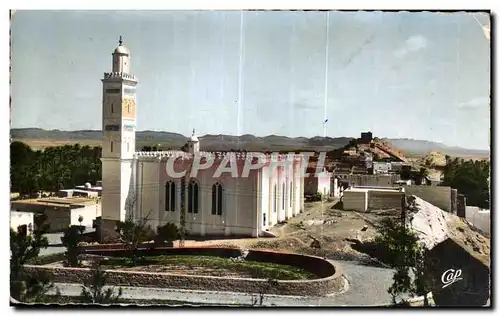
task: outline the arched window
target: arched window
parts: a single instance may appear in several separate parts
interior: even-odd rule
[[[199,202],[198,197],[198,185],[194,180],[189,184],[188,189],[188,213],[198,213],[198,206]]]
[[[222,215],[222,207],[223,199],[222,190],[222,186],[221,184],[217,182],[212,187],[212,215]]]
[[[174,212],[175,210],[175,191],[176,191],[175,187],[175,183],[172,181],[168,181],[165,186],[165,211],[170,211]]]

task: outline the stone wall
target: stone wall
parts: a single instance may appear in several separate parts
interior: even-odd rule
[[[378,191],[368,190],[368,209],[377,209],[381,210],[388,209],[401,209],[401,202],[403,195],[404,197],[404,192],[392,191]]]
[[[462,218],[466,218],[466,197],[462,194],[458,194],[457,201],[457,213],[456,215]]]
[[[343,208],[345,210],[351,210],[363,212],[367,211],[368,203],[368,194],[367,190],[355,191],[349,190],[344,191],[342,196]]]
[[[401,180],[400,175],[394,174],[388,175],[349,175],[349,184],[356,186],[372,186],[389,187],[398,186],[397,181]]]
[[[451,210],[450,212],[455,215],[457,214],[457,209],[458,193],[457,189],[451,189]]]
[[[451,199],[452,195],[450,187],[430,186],[420,186],[416,185],[414,186],[404,186],[405,192],[407,196],[415,195],[422,199],[443,210],[447,212],[452,212],[452,206]]]
[[[313,280],[278,280],[272,287],[267,280],[259,279],[182,275],[175,274],[132,271],[108,270],[107,281],[109,285],[171,288],[191,290],[218,291],[274,294],[282,295],[322,296],[343,291],[345,284],[342,268],[330,262],[318,257],[293,254],[251,250],[247,256],[248,260],[262,261],[286,264],[303,268],[321,277]],[[74,268],[45,266],[25,265],[25,271],[29,274],[35,276],[47,273],[53,282],[60,283],[81,283],[90,277],[90,270],[86,268]],[[159,249],[154,250],[158,255],[160,251],[179,254],[218,255],[227,256],[240,253],[239,249],[223,248],[174,248],[172,249]],[[99,250],[100,253],[107,252],[108,256],[111,251]],[[98,250],[86,252],[96,254]],[[117,251],[114,255],[120,255]]]
[[[53,209],[47,208],[45,211],[45,215],[47,215],[47,219],[45,223],[50,224],[48,232],[50,233],[55,232],[61,232],[65,230],[70,226],[71,220],[71,211],[68,209]]]

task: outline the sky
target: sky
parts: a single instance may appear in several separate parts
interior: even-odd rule
[[[197,134],[278,135],[293,137],[324,136],[323,121],[327,118],[327,136],[332,137],[358,137],[361,131],[371,131],[378,137],[421,139],[474,149],[489,149],[490,111],[490,43],[479,24],[489,25],[487,14],[412,12],[315,12],[165,11],[16,11],[12,20],[12,128],[34,127],[61,130],[102,129],[102,73],[111,71],[111,56],[121,34],[124,45],[131,50],[131,71],[139,80],[137,87],[137,130],[167,131],[189,135],[194,127]]]

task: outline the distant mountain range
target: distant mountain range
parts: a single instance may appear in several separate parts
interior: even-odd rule
[[[280,150],[305,150],[328,151],[347,145],[354,137],[315,137],[311,138],[301,137],[292,138],[283,136],[272,135],[261,137],[246,134],[239,137],[228,135],[209,135],[199,137],[202,150],[228,150],[240,148],[249,151]],[[11,129],[11,138],[15,140],[35,140],[76,142],[81,141],[100,141],[102,137],[102,131],[92,130],[65,131],[55,130],[47,130],[35,128]],[[439,143],[423,140],[399,139],[382,139],[392,143],[392,145],[409,155],[423,155],[429,152],[435,151],[454,156],[469,157],[489,157],[489,151],[452,147]],[[189,137],[176,133],[153,131],[138,131],[136,137],[138,150],[142,146],[160,145],[161,150],[181,148]]]

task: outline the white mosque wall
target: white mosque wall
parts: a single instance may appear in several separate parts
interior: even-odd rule
[[[186,182],[185,200],[186,216],[186,229],[191,233],[197,235],[240,235],[257,236],[260,230],[268,228],[297,214],[303,207],[302,191],[303,187],[303,178],[294,176],[294,172],[301,172],[300,166],[298,162],[294,166],[274,167],[273,172],[269,166],[256,170],[250,170],[249,177],[242,177],[243,162],[238,167],[238,177],[234,177],[228,172],[223,173],[218,177],[213,176],[219,166],[217,162],[211,168],[198,171],[196,177]],[[154,230],[158,226],[171,222],[180,227],[180,189],[181,179],[173,177],[166,172],[166,161],[154,160],[137,160],[135,164],[135,171],[131,175],[139,185],[131,184],[135,189],[137,212],[136,218],[148,216],[149,224]],[[217,182],[221,184],[223,189],[223,206],[222,215],[212,214],[212,186]],[[188,213],[188,194],[187,187],[192,180],[198,184],[199,193],[198,213]],[[176,207],[175,211],[166,210],[166,184],[169,180],[174,182],[176,191],[175,201]],[[188,163],[178,160],[175,171],[187,170],[182,165]],[[274,189],[276,183],[277,193],[275,198]],[[290,184],[292,188],[292,196],[290,196]],[[266,213],[266,222],[263,221]],[[285,186],[283,191],[283,182]]]
[[[271,179],[270,171],[270,167],[262,167],[259,180],[260,184],[260,197],[259,202],[261,205],[260,215],[261,217],[259,221],[262,224],[260,225],[263,229],[267,229],[269,227],[270,217],[272,210],[271,199],[272,195],[270,177]]]
[[[120,190],[121,182],[121,166],[119,160],[113,159],[108,159],[102,158],[102,219],[115,221],[120,220],[121,198]]]
[[[233,178],[230,173],[222,173],[220,177],[214,179],[213,175],[218,166],[213,166],[212,168],[198,171],[197,176],[186,182],[185,200],[186,216],[185,220],[188,231],[194,234],[207,235],[252,235],[257,227],[257,202],[256,179],[257,171],[250,171],[249,177],[245,178],[241,177]],[[152,228],[172,222],[180,227],[180,207],[181,179],[172,177],[167,174],[165,162],[157,162],[141,161],[138,165],[138,182],[142,184],[138,186],[139,206],[143,215],[150,214],[150,224]],[[198,213],[191,213],[187,212],[188,205],[187,201],[188,197],[187,186],[192,180],[198,184],[199,195]],[[212,187],[216,182],[221,183],[223,190],[223,205],[222,215],[212,214]],[[174,212],[165,210],[166,199],[165,190],[168,181],[174,181],[176,188],[176,208]]]
[[[157,161],[138,161],[136,169],[137,174],[136,175],[139,184],[136,188],[136,197],[132,196],[130,203],[137,203],[138,215],[134,214],[134,218],[147,218],[149,224],[154,230],[159,225],[160,201],[160,195],[159,193],[161,189],[159,179],[161,164]]]

